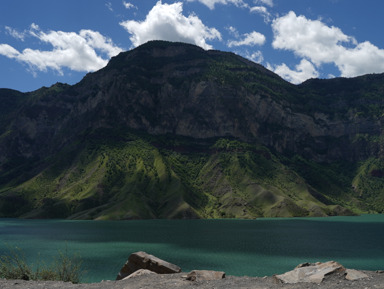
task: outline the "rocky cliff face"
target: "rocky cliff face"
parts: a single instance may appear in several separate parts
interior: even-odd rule
[[[288,156],[298,155],[312,161],[329,163],[338,162],[356,162],[380,156],[382,143],[382,120],[384,84],[384,75],[366,76],[354,79],[312,80],[298,86],[291,85],[263,67],[231,53],[216,51],[206,51],[193,45],[154,41],[114,57],[104,69],[88,75],[79,83],[73,86],[59,84],[26,94],[5,90],[0,91],[0,97],[9,100],[6,105],[9,112],[1,118],[0,154],[2,185],[18,184],[39,173],[39,169],[47,165],[46,159],[53,157],[66,148],[78,145],[89,133],[99,129],[116,129],[140,131],[153,136],[169,135],[189,138],[202,141],[220,138],[235,138],[243,142],[265,146],[276,153]],[[10,177],[10,171],[15,173],[32,160],[36,163],[22,179]]]
[[[168,133],[196,138],[231,136],[247,141],[256,140],[279,151],[297,153],[324,160],[333,160],[339,158],[358,159],[378,151],[377,147],[370,148],[365,152],[361,152],[359,144],[355,144],[356,135],[381,135],[380,116],[365,115],[360,113],[370,106],[383,106],[382,101],[378,96],[369,103],[365,103],[365,95],[356,93],[353,106],[348,106],[342,98],[348,99],[348,80],[338,85],[340,90],[332,91],[333,95],[322,95],[316,88],[329,81],[310,81],[298,87],[289,84],[262,67],[232,54],[215,51],[206,51],[190,45],[152,42],[132,51],[124,53],[112,59],[109,65],[100,71],[87,75],[83,81],[73,87],[60,87],[61,91],[52,95],[48,92],[42,97],[32,98],[31,105],[24,108],[13,125],[27,141],[52,139],[65,128],[73,135],[89,128],[114,126],[118,125],[146,131],[151,134],[164,134]],[[368,93],[374,90],[378,93],[384,89],[380,77],[358,87]],[[316,103],[314,98],[329,98],[329,111],[324,111]],[[30,151],[21,147],[30,145],[19,143],[21,153],[28,156],[37,150],[33,145]],[[341,111],[332,108],[336,101]],[[337,145],[329,146],[331,138]]]

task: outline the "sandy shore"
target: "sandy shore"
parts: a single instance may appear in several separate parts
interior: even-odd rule
[[[239,288],[262,289],[277,288],[320,289],[343,289],[347,288],[358,289],[365,289],[384,288],[384,273],[368,271],[362,271],[369,276],[368,278],[352,281],[345,280],[342,275],[334,274],[325,278],[321,284],[305,283],[291,284],[283,284],[277,281],[273,276],[261,278],[257,277],[242,277],[228,276],[222,280],[208,281],[190,281],[186,280],[185,273],[172,274],[166,275],[145,275],[126,280],[118,281],[104,281],[99,283],[81,284],[74,284],[61,282],[45,281],[47,282],[37,281],[9,280],[0,280],[0,288],[25,289],[49,289],[53,288],[74,289],[142,289],[146,288],[161,289],[186,288],[211,289],[218,288],[228,289]]]

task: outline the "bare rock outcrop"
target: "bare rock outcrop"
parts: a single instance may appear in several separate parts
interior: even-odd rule
[[[315,283],[319,284],[323,281],[326,276],[333,274],[338,273],[346,279],[351,281],[369,277],[365,273],[352,269],[347,269],[343,266],[337,262],[333,261],[329,261],[324,263],[318,262],[313,264],[309,263],[304,263],[299,265],[293,270],[280,275],[275,275],[275,278],[283,283],[293,284],[300,283]]]
[[[121,269],[117,276],[116,280],[121,280],[135,272],[141,269],[146,269],[153,272],[160,274],[164,274],[181,273],[181,268],[176,265],[172,264],[168,262],[158,258],[145,252],[140,251],[131,254],[128,259],[128,260]]]

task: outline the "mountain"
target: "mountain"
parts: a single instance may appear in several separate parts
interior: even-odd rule
[[[153,41],[112,58],[106,67],[94,73],[87,74],[82,81],[72,86],[60,83],[28,93],[0,88],[0,217],[98,219],[176,218],[254,218],[258,217],[348,215],[356,213],[384,211],[384,136],[382,132],[384,81],[384,74],[368,75],[349,79],[339,78],[327,80],[311,79],[300,85],[292,85],[265,68],[232,53],[211,50],[207,51],[190,44]]]

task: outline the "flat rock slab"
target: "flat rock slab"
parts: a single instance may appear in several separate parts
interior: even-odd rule
[[[181,272],[181,268],[178,266],[158,258],[145,252],[140,251],[131,254],[128,259],[128,260],[121,269],[116,279],[116,280],[120,280],[124,278],[141,269],[146,269],[153,272],[160,274],[168,274],[177,273]]]
[[[368,275],[360,271],[353,269],[346,269],[346,272],[345,279],[352,281],[359,280],[359,279],[368,278]]]
[[[225,278],[225,272],[220,271],[200,270],[193,270],[187,275],[186,279],[192,281],[204,281],[219,280]]]
[[[140,269],[138,270],[124,278],[121,280],[124,280],[140,276],[144,275],[153,274],[158,274],[154,272],[147,269]]]
[[[326,275],[336,272],[342,272],[346,270],[342,265],[338,263],[333,261],[328,261],[330,262],[310,264],[308,263],[302,264],[298,266],[293,270],[280,275],[275,275],[276,278],[284,283],[288,283],[291,284],[303,282],[308,283],[317,283],[317,284],[321,283]]]

